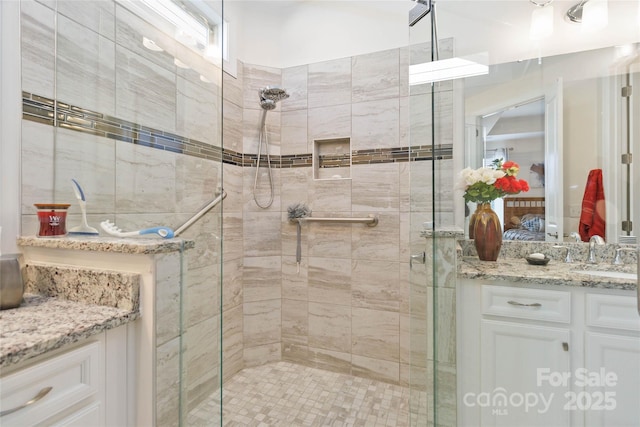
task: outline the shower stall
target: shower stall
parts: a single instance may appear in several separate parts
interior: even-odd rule
[[[518,16],[527,33],[514,34],[482,8],[496,2],[374,1],[315,2],[283,1],[237,2],[221,0],[107,0],[86,1],[19,1],[21,76],[21,234],[34,234],[35,204],[43,198],[58,203],[72,200],[70,178],[79,179],[92,203],[87,205],[89,224],[109,219],[128,231],[160,224],[174,227],[198,216],[180,236],[194,245],[180,252],[178,264],[155,303],[157,329],[154,334],[153,379],[155,425],[208,426],[239,425],[333,425],[456,426],[460,415],[457,333],[456,261],[466,219],[463,197],[455,185],[458,170],[474,165],[481,150],[474,145],[482,129],[468,119],[480,115],[479,95],[490,88],[482,77],[444,75],[460,67],[429,68],[431,63],[449,64],[462,59],[489,69],[492,64],[517,60],[521,74],[495,72],[505,92],[517,91],[507,83],[515,76],[545,86],[540,64],[554,64],[553,49],[528,41],[528,25],[534,5],[503,2],[505,20]],[[288,209],[308,205],[310,216],[336,221],[290,221]],[[216,194],[221,202],[201,217],[197,215]],[[375,227],[353,220],[375,218]],[[78,219],[77,213],[70,212],[69,223]]]

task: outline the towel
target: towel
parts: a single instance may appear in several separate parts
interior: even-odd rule
[[[594,169],[589,172],[584,194],[579,225],[579,233],[582,240],[586,242],[594,235],[598,235],[605,238],[605,200],[602,178],[602,169]]]

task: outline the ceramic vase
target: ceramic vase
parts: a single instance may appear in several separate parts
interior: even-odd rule
[[[500,251],[502,243],[502,228],[498,216],[491,208],[489,203],[478,204],[475,214],[475,219],[473,228],[474,242],[479,259],[483,261],[496,261]]]

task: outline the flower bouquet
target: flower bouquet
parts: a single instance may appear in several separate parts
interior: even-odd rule
[[[504,162],[499,158],[492,163],[492,167],[484,167],[477,169],[466,168],[460,172],[459,186],[464,190],[464,198],[466,202],[474,202],[478,204],[477,209],[471,216],[469,226],[469,238],[473,239],[480,259],[487,261],[496,261],[502,244],[502,228],[498,217],[490,206],[490,202],[510,194],[515,194],[528,191],[529,186],[526,180],[518,179],[519,165],[513,161]]]

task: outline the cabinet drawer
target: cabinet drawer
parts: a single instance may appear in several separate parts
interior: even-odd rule
[[[20,406],[31,400],[45,389],[51,387],[50,391],[37,401],[21,409],[1,417],[0,422],[3,427],[15,425],[34,425],[53,418],[58,414],[83,400],[97,395],[101,383],[100,376],[104,374],[102,355],[102,342],[93,342],[81,347],[59,355],[23,369],[0,379],[0,411],[6,411]]]
[[[571,314],[571,297],[570,292],[500,286],[483,285],[482,290],[482,314],[527,319],[531,319],[570,324]]]
[[[610,295],[602,294],[587,294],[587,299],[586,322],[588,326],[593,326],[611,328],[635,331],[640,331],[640,316],[637,310],[637,301],[635,297],[631,296]]]

